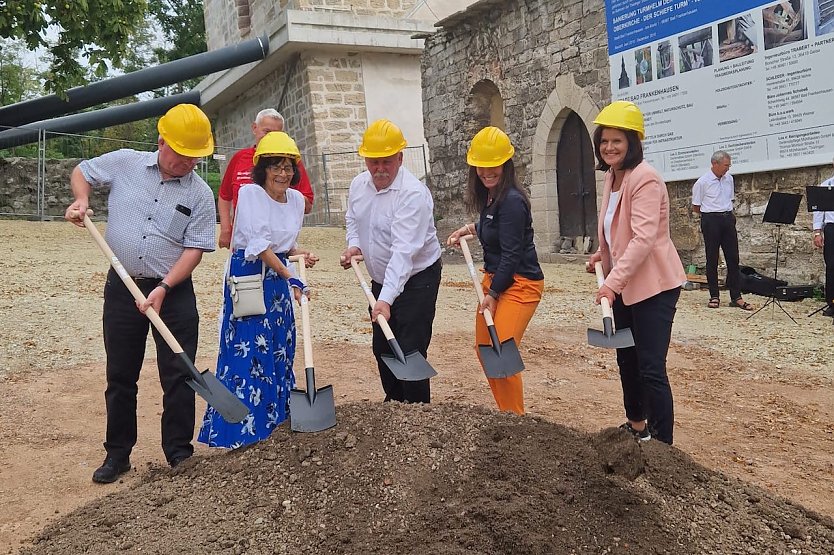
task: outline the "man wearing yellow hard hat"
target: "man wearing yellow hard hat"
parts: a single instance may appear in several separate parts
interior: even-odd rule
[[[210,187],[193,171],[199,159],[214,152],[214,144],[210,121],[196,105],[180,104],[170,109],[158,122],[158,151],[150,152],[123,149],[81,162],[73,171],[70,180],[74,201],[66,211],[65,219],[82,227],[92,187],[109,189],[106,240],[126,271],[134,280],[147,299],[140,307],[114,270],[110,270],[104,288],[103,321],[107,387],[105,394],[107,418],[104,463],[93,473],[93,481],[100,483],[114,482],[131,468],[129,457],[137,439],[136,408],[137,385],[150,323],[144,313],[150,307],[154,308],[192,361],[196,356],[199,320],[191,275],[205,252],[214,251],[216,219],[213,194]],[[195,422],[195,398],[175,355],[160,335],[154,331],[160,380],[163,389],[162,446],[167,461],[173,468],[193,454],[192,440]]]
[[[380,314],[388,321],[404,353],[418,351],[425,357],[430,343],[441,274],[440,248],[434,223],[433,200],[429,189],[403,166],[403,151],[407,143],[400,129],[392,121],[381,119],[372,123],[365,132],[358,152],[365,160],[367,169],[355,178],[350,185],[346,218],[347,246],[340,258],[343,268],[351,268],[352,256],[362,255],[367,269],[372,279],[371,289],[377,301],[372,311],[372,321]],[[376,322],[373,327],[373,351],[376,358],[386,401],[417,402],[430,403],[430,380],[399,381],[380,357],[391,353],[388,342]]]

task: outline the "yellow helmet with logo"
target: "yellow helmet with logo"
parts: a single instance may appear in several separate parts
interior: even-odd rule
[[[507,134],[499,128],[490,126],[483,129],[476,134],[472,140],[467,155],[467,163],[471,166],[488,168],[501,166],[514,155],[514,148]]]
[[[632,130],[637,132],[639,139],[643,141],[645,132],[644,127],[644,120],[641,110],[633,103],[628,101],[620,100],[612,103],[602,109],[593,123],[599,126],[609,127],[624,130]]]
[[[214,144],[210,121],[203,111],[198,107],[192,104],[180,104],[171,108],[159,119],[157,127],[161,137],[174,151],[181,155],[189,157],[201,157],[211,155],[214,151]]]
[[[261,156],[272,157],[286,157],[293,158],[297,163],[301,158],[300,152],[294,140],[285,132],[274,131],[266,134],[257,144],[255,153],[253,157],[253,164],[256,166]]]
[[[362,142],[358,150],[359,155],[366,158],[384,158],[400,152],[408,145],[399,127],[392,122],[386,119],[381,119],[373,122],[367,129],[363,135]]]

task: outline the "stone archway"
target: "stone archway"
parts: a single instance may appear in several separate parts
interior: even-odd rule
[[[560,227],[559,201],[557,186],[557,152],[563,129],[571,113],[575,113],[591,134],[595,128],[593,121],[600,110],[585,90],[575,84],[572,76],[561,76],[556,79],[555,87],[545,102],[533,140],[532,159],[531,200],[537,248],[541,256],[559,251]],[[602,190],[601,174],[596,174],[595,179],[595,193],[594,205],[597,207]]]
[[[473,127],[470,136],[488,126],[495,126],[502,130],[506,129],[504,113],[504,101],[498,88],[492,80],[484,79],[476,83],[471,89],[466,109],[466,119]]]

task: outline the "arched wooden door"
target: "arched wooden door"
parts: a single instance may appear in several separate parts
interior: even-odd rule
[[[559,211],[560,233],[563,237],[595,237],[597,228],[596,185],[594,171],[594,155],[591,140],[584,123],[576,112],[571,111],[562,128],[557,150],[557,188]]]

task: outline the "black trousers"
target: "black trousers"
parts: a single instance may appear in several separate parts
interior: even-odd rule
[[[826,301],[829,306],[834,307],[834,223],[829,223],[824,225],[823,230],[824,245],[823,246],[823,254],[825,265],[825,293]]]
[[[137,440],[137,403],[138,381],[145,354],[145,349],[150,322],[137,308],[133,297],[116,273],[112,269],[108,274],[104,292],[103,323],[105,349],[107,356],[106,370],[107,384],[105,395],[107,418],[106,439],[104,445],[108,455],[119,460],[127,460]],[[192,441],[195,422],[195,393],[186,383],[186,373],[165,341],[154,327],[153,335],[156,346],[159,376],[163,391],[162,436],[163,452],[169,462],[176,457],[189,456],[193,453]],[[170,290],[167,294],[162,306],[160,316],[192,362],[197,351],[199,320],[192,280],[188,279]],[[137,280],[137,284],[146,296],[156,287],[156,280]]]
[[[720,213],[702,213],[700,225],[704,239],[706,258],[706,275],[711,298],[719,298],[718,273],[719,247],[723,252],[727,268],[726,285],[729,290],[731,302],[741,298],[739,266],[739,250],[735,215],[731,212],[724,212]]]
[[[426,357],[432,334],[432,329],[441,276],[442,264],[439,258],[434,264],[414,275],[406,282],[403,292],[396,298],[391,308],[391,318],[388,322],[402,350],[406,354],[417,351]],[[399,381],[383,361],[381,354],[393,355],[380,326],[374,323],[372,347],[377,363],[386,401],[430,403],[430,380],[410,381]],[[383,285],[372,281],[371,288],[375,298],[380,294]]]
[[[646,420],[653,437],[668,444],[673,444],[674,413],[672,393],[667,374],[666,362],[671,336],[672,324],[680,291],[679,287],[661,293],[627,307],[618,294],[612,307],[616,329],[630,328],[634,338],[635,346],[624,349],[617,349],[617,360],[620,372],[625,412],[628,419],[634,421]]]

